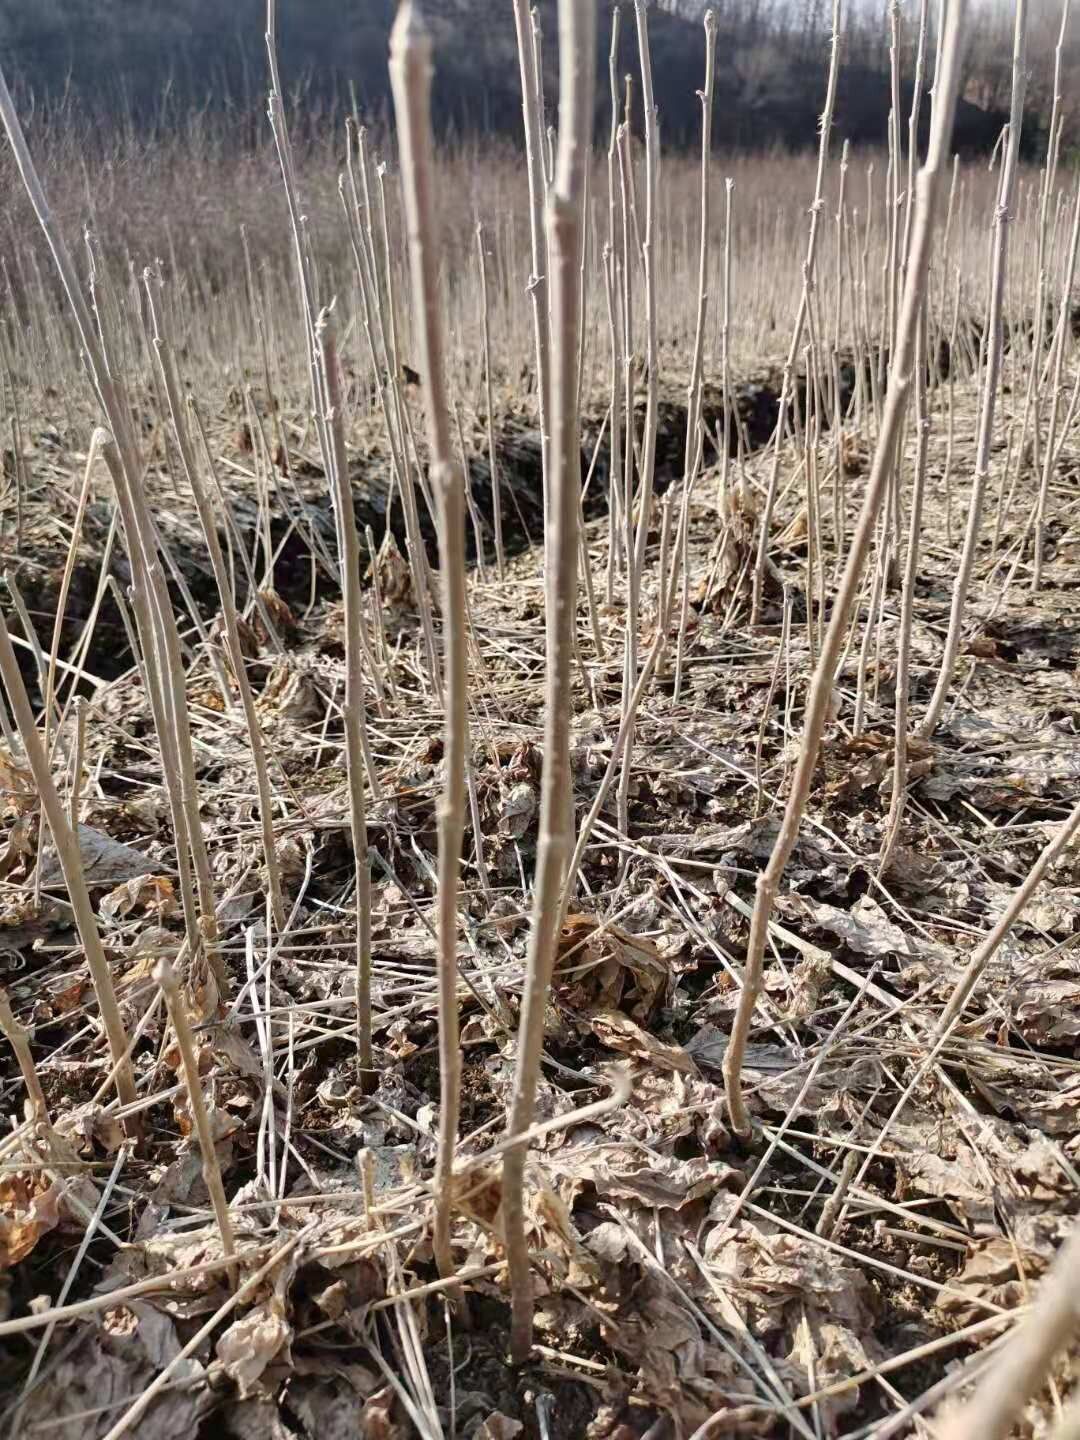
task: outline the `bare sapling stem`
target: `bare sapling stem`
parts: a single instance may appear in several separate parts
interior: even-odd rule
[[[1042,471],[1034,523],[1034,544],[1031,589],[1036,593],[1041,586],[1047,503],[1056,454],[1056,445],[1059,415],[1061,406],[1063,370],[1070,315],[1070,298],[1077,260],[1078,242],[1080,238],[1080,182],[1078,182],[1073,215],[1073,222],[1068,257],[1063,270],[1057,322],[1052,344],[1052,373],[1050,383],[1050,410],[1042,460]],[[1032,362],[1034,368],[1040,357],[1035,356]]]
[[[458,907],[461,857],[466,807],[466,771],[468,760],[468,674],[465,545],[465,477],[452,452],[444,368],[444,347],[438,283],[434,161],[430,111],[432,41],[413,0],[403,0],[392,32],[390,67],[400,151],[411,277],[426,415],[431,478],[438,509],[445,681],[444,786],[438,812],[438,987],[440,1107],[435,1183],[436,1206],[434,1252],[443,1279],[456,1274],[450,1235],[454,1154],[458,1135],[461,1075],[457,989]]]
[[[725,210],[720,333],[723,400],[723,414],[722,447],[718,493],[718,508],[722,523],[727,520],[728,508],[732,423],[738,424],[738,417],[734,415],[730,368],[731,272],[732,250],[732,211],[734,180],[725,176]]]
[[[905,803],[908,772],[908,734],[911,645],[916,583],[918,575],[923,509],[930,431],[925,353],[926,307],[925,302],[920,314],[916,353],[915,398],[916,451],[909,523],[908,543],[903,578],[895,686],[895,718],[894,763],[891,800],[880,855],[879,874],[883,876],[888,868],[899,833]]]
[[[80,820],[83,772],[86,745],[87,702],[82,695],[76,697],[74,704],[75,716],[75,740],[71,761],[71,774],[69,798],[69,818],[72,829],[77,834]]]
[[[4,570],[3,580],[9,592],[13,606],[23,632],[24,640],[32,655],[40,689],[44,692],[47,680],[48,665],[42,645],[28,608],[23,597],[14,570]]]
[[[372,1047],[371,946],[371,904],[364,776],[374,772],[367,745],[364,698],[363,661],[360,634],[364,622],[359,544],[345,449],[339,373],[332,311],[327,307],[316,319],[315,342],[323,399],[322,419],[327,439],[327,454],[341,555],[344,616],[346,671],[343,717],[356,893],[356,1040],[361,1089],[370,1094],[377,1086]]]
[[[901,8],[900,0],[890,0],[889,13],[891,102],[888,125],[888,183],[886,189],[886,214],[887,246],[885,258],[887,293],[886,349],[890,356],[895,345],[900,295],[899,291],[900,273],[904,258],[901,253],[899,228],[901,199],[900,80]],[[894,470],[891,500],[896,495]]]
[[[948,5],[940,81],[934,107],[928,151],[917,180],[911,244],[892,369],[875,452],[862,507],[806,701],[802,743],[779,833],[767,866],[759,876],[739,1003],[723,1068],[730,1120],[737,1134],[749,1135],[750,1124],[741,1084],[742,1063],[756,1003],[761,991],[764,955],[773,904],[798,833],[807,802],[831,700],[834,678],[881,504],[887,490],[911,387],[919,314],[925,292],[941,173],[951,138],[962,60],[962,39],[967,0],[954,0]]]
[[[548,313],[548,261],[544,222],[544,209],[547,186],[545,166],[545,144],[538,92],[535,36],[527,0],[513,0],[520,73],[529,199],[531,271],[526,288],[532,302],[538,407],[545,516],[548,504],[549,440],[548,413],[550,335]]]
[[[584,495],[588,488],[594,472],[607,426],[606,415],[595,443],[588,474],[579,494],[578,517],[579,564],[596,661],[602,665],[606,659],[606,649],[601,631],[599,613],[595,594],[584,512]],[[578,389],[580,405],[580,383]],[[584,307],[581,312],[584,316]]]
[[[911,105],[908,121],[907,177],[905,191],[905,225],[900,254],[901,272],[905,273],[910,241],[910,234],[913,212],[912,202],[918,146],[918,131],[924,87],[925,63],[929,22],[929,0],[919,0],[919,19]]]
[[[1031,356],[1018,452],[1022,455],[1026,446],[1029,420],[1031,424],[1031,450],[1033,465],[1039,467],[1041,442],[1040,423],[1042,397],[1039,376],[1047,317],[1047,292],[1049,283],[1048,244],[1050,221],[1050,198],[1053,193],[1060,151],[1063,50],[1068,33],[1071,0],[1063,0],[1060,26],[1054,54],[1053,86],[1046,158],[1040,179],[1039,210],[1036,244],[1036,287]],[[1034,562],[1036,573],[1041,578],[1040,537],[1036,526]]]
[[[460,473],[463,478],[463,487],[466,507],[473,536],[476,578],[481,586],[487,584],[487,570],[484,552],[484,526],[468,481],[469,471],[468,453],[465,439],[460,402],[455,400],[454,405],[454,415]],[[437,508],[439,503],[436,497]]]
[[[951,265],[950,237],[955,209],[959,171],[959,155],[954,153],[942,241],[942,261],[939,267],[940,273],[939,296],[938,302],[939,324],[944,324],[944,318],[947,313],[947,291]],[[955,369],[955,340],[951,340],[948,355],[948,370],[951,378]],[[940,345],[936,347],[937,373],[939,383],[943,378],[940,365],[941,349]]]
[[[957,360],[957,348],[961,294],[962,290],[959,267],[957,267],[949,346],[949,369],[947,395],[947,428],[943,483],[943,498],[945,513],[945,537],[947,547],[951,549],[953,542],[952,513],[952,469],[955,435],[955,376]]]
[[[814,198],[810,208],[811,215],[806,255],[803,266],[803,285],[782,376],[772,464],[760,521],[757,553],[752,583],[750,624],[755,626],[759,621],[772,515],[777,493],[788,411],[795,385],[795,367],[810,306],[810,297],[814,282],[821,215],[824,210],[824,183],[838,80],[841,37],[842,0],[833,0],[832,37],[826,96],[821,122]]]
[[[878,526],[874,555],[873,578],[859,655],[856,699],[852,723],[852,734],[857,737],[863,733],[866,712],[867,680],[870,664],[870,647],[876,633],[876,621],[885,591],[885,579],[888,567],[888,554],[891,541],[887,514]]]
[[[678,702],[681,685],[689,580],[687,572],[688,556],[690,504],[698,472],[699,434],[701,423],[704,347],[708,300],[709,231],[711,214],[709,165],[711,154],[712,117],[715,70],[716,15],[710,7],[704,15],[705,47],[705,75],[703,89],[698,92],[701,105],[702,125],[699,212],[698,276],[694,342],[687,393],[687,425],[684,452],[682,501],[670,582],[665,574],[661,574],[661,585],[668,585],[668,610],[680,575],[683,582],[683,600],[679,631],[674,702]]]
[[[652,516],[659,391],[659,354],[657,316],[657,191],[659,160],[658,116],[654,98],[646,0],[634,0],[645,132],[645,221],[643,231],[637,236],[637,209],[634,197],[629,124],[629,76],[627,94],[627,117],[620,134],[620,160],[629,193],[623,202],[625,236],[627,214],[633,222],[645,287],[645,316],[646,412],[640,446],[636,500],[631,493],[634,453],[634,420],[631,300],[633,271],[629,252],[624,257],[625,314],[623,339],[626,356],[626,484],[625,493],[628,563],[623,709],[625,717],[638,672],[641,586]],[[625,830],[634,745],[633,728],[628,732],[618,793],[618,817]]]
[[[487,439],[497,577],[501,583],[505,578],[505,557],[503,540],[501,488],[495,440],[491,364],[490,331],[487,263],[483,227],[478,221],[476,228],[476,239],[481,295],[481,327],[485,393]]]
[[[203,1177],[213,1207],[225,1258],[232,1259],[235,1254],[234,1235],[209,1116],[203,1092],[190,1021],[176,972],[168,959],[162,958],[155,965],[154,976],[162,992],[179,1049],[193,1122],[203,1158]],[[230,1283],[235,1286],[237,1282],[237,1270],[234,1265],[229,1271]]]
[[[611,363],[610,376],[610,458],[609,471],[610,513],[608,557],[606,573],[606,600],[610,606],[614,601],[614,578],[622,569],[621,537],[624,529],[623,510],[623,495],[620,483],[622,468],[621,448],[622,432],[620,375],[621,349],[619,335],[617,256],[621,230],[619,210],[620,192],[617,182],[618,166],[619,96],[617,66],[621,11],[617,3],[613,8],[608,66],[610,102],[610,125],[606,164],[607,169],[608,231],[603,257]]]
[[[116,1068],[115,1085],[121,1105],[133,1104],[136,1098],[133,1074],[127,1054],[127,1036],[117,1002],[110,968],[101,942],[83,868],[79,844],[53,780],[46,751],[37,727],[4,617],[0,613],[0,673],[27,760],[56,849],[80,939],[85,954],[111,1056]],[[136,1122],[126,1122],[129,1130]]]
[[[595,7],[572,0],[559,0],[560,91],[558,153],[548,221],[552,274],[552,359],[549,415],[552,425],[546,639],[547,663],[542,788],[535,887],[508,1136],[523,1136],[532,1123],[561,902],[573,840],[570,740],[572,663],[577,594],[577,530],[580,487],[580,445],[577,403],[577,362],[580,315],[580,288],[577,273],[583,212],[584,175],[591,143],[596,17]],[[508,1148],[503,1165],[503,1221],[512,1298],[511,1348],[514,1361],[525,1361],[532,1347],[533,1301],[523,1190],[527,1143]]]
[[[617,140],[622,214],[622,260],[616,271],[622,278],[621,310],[623,402],[624,420],[622,492],[623,554],[626,577],[622,693],[622,712],[625,719],[637,671],[638,635],[637,619],[639,604],[640,576],[635,564],[634,498],[633,483],[638,454],[635,435],[635,356],[633,352],[633,279],[638,251],[633,241],[634,221],[630,197],[631,161],[628,120],[619,125]],[[617,790],[617,823],[624,834],[628,829],[630,766],[624,763]],[[633,747],[632,731],[628,738],[628,750]],[[630,76],[627,80],[628,112]]]
[[[609,415],[611,428],[609,476],[610,516],[605,586],[605,600],[610,607],[614,602],[616,575],[623,571],[625,558],[622,479],[621,356],[618,262],[613,247],[605,246],[603,257],[606,311],[611,358]]]
[[[543,29],[539,10],[536,5],[532,5],[529,12],[532,35],[532,54],[534,73],[534,89],[538,132],[542,139],[541,149],[542,171],[545,186],[544,205],[545,210],[554,176],[554,151],[551,143],[552,131],[546,123],[546,112],[544,90],[543,51]]]
[[[0,986],[0,1030],[7,1038],[12,1047],[23,1078],[31,1114],[35,1122],[51,1131],[51,1125],[47,1102],[31,1051],[28,1031],[16,1018],[12,1010],[7,991]]]
[[[646,0],[634,0],[645,132],[645,221],[641,244],[645,291],[646,414],[641,442],[641,460],[637,501],[637,523],[633,561],[636,589],[639,593],[651,519],[657,428],[657,411],[659,392],[659,356],[657,314],[657,192],[659,161],[659,133],[657,107],[654,100]],[[630,620],[636,626],[637,615]]]
[[[792,607],[792,595],[790,586],[785,585],[780,633],[774,664],[765,700],[755,748],[755,800],[753,819],[757,819],[762,811],[764,799],[762,780],[762,759],[765,736],[782,666],[788,656]]]
[[[631,199],[633,173],[628,118],[620,124],[617,133],[617,153],[620,183],[621,239],[621,256],[616,265],[616,276],[621,279],[621,340],[620,363],[622,372],[624,428],[622,485],[623,555],[627,578],[627,609],[630,614],[636,604],[637,584],[633,562],[634,548],[634,477],[637,458],[634,405],[636,380],[634,346],[634,277],[640,256],[640,247],[636,235],[636,218]],[[626,629],[626,648],[628,652],[636,645],[636,636],[628,622]],[[627,75],[628,112],[631,80]]]
[[[1027,0],[1016,0],[1010,117],[997,214],[987,333],[987,350],[981,396],[975,463],[964,540],[953,588],[949,622],[937,684],[918,732],[923,738],[931,736],[938,725],[952,681],[954,667],[960,648],[964,612],[978,545],[994,435],[994,421],[1003,349],[1003,316],[1008,269],[1010,224],[1015,196],[1019,148],[1027,76],[1026,67]]]
[[[435,645],[432,615],[432,579],[420,530],[415,488],[412,482],[407,443],[412,441],[410,412],[403,395],[403,378],[398,345],[398,325],[385,189],[385,163],[376,168],[376,187],[382,251],[384,256],[385,290],[392,361],[390,372],[396,424],[404,461],[402,477],[408,547],[411,552],[418,609],[428,655],[431,681],[435,693],[441,695],[443,685],[439,655]],[[429,510],[434,516],[431,499],[423,484],[423,474],[417,461],[417,473]]]

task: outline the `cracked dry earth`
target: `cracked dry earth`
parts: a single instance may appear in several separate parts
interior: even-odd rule
[[[377,558],[383,615],[371,638],[387,674],[383,706],[366,697],[382,795],[369,798],[378,1090],[362,1096],[355,1061],[353,861],[342,750],[341,605],[327,583],[247,605],[249,666],[271,762],[289,927],[268,937],[251,760],[239,706],[227,704],[193,630],[189,679],[200,797],[220,908],[225,985],[190,997],[201,1072],[240,1253],[238,1299],[224,1272],[180,1064],[151,972],[182,940],[169,814],[148,708],[137,671],[88,687],[80,843],[135,1059],[141,1139],[126,1143],[88,977],[55,859],[40,834],[37,798],[15,752],[4,749],[0,916],[4,985],[29,1039],[54,1129],[48,1138],[23,1125],[24,1088],[9,1047],[3,1047],[0,1183],[0,1377],[11,1435],[104,1437],[153,1380],[160,1386],[133,1432],[156,1439],[455,1435],[473,1440],[686,1437],[719,1413],[711,1433],[768,1437],[912,1434],[913,1413],[958,1388],[1014,1324],[1079,1207],[1080,855],[1066,850],[999,952],[949,1041],[929,1066],[933,1027],[964,964],[1080,791],[1080,515],[1073,434],[1059,462],[1043,591],[1032,596],[1026,559],[1013,570],[1037,478],[1023,470],[1010,506],[986,519],[954,690],[933,741],[913,743],[911,788],[899,848],[883,876],[877,866],[890,787],[898,590],[886,587],[867,640],[868,586],[846,657],[806,819],[777,904],[746,1070],[754,1135],[744,1146],[728,1132],[720,1082],[758,872],[769,854],[793,762],[821,607],[807,603],[806,522],[793,488],[781,504],[761,625],[748,625],[755,512],[769,456],[733,463],[722,508],[717,469],[700,477],[691,504],[689,601],[677,698],[677,639],[638,716],[624,826],[613,798],[595,828],[558,948],[538,1118],[554,1123],[531,1151],[527,1195],[539,1293],[534,1360],[509,1366],[496,1157],[508,1100],[536,842],[544,664],[543,593],[535,551],[516,556],[505,584],[472,572],[471,749],[476,811],[467,829],[459,953],[464,1087],[454,1248],[466,1281],[463,1309],[446,1308],[431,1255],[429,1190],[437,1120],[434,883],[443,717],[425,679],[407,570],[391,541]],[[599,624],[580,607],[573,778],[579,820],[589,807],[619,722],[625,613],[619,577],[607,604],[608,521],[587,528]],[[935,413],[914,638],[912,716],[919,719],[939,664],[971,462],[958,445],[946,487],[944,427]],[[847,531],[862,493],[866,441],[843,436]],[[61,444],[39,458],[62,495],[77,491],[83,462]],[[662,514],[658,504],[642,614],[650,639]],[[610,1095],[622,1076],[630,1098],[581,1122],[573,1113]],[[120,631],[82,662],[116,674]],[[1054,1401],[1049,1391],[1026,1414],[1025,1433],[1043,1435]],[[836,541],[825,487],[822,574],[832,575]],[[974,433],[974,393],[958,392],[957,433]],[[110,504],[104,477],[93,499],[107,528]],[[55,763],[64,786],[71,743],[65,737]],[[53,1327],[48,1307],[81,1303]],[[230,456],[227,420],[213,442]],[[182,485],[168,504],[189,515]]]

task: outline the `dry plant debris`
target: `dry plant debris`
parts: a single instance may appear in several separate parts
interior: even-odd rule
[[[944,240],[983,193],[944,195],[920,326],[912,414],[896,445],[867,569],[834,673],[804,811],[764,933],[761,986],[738,1069],[748,1133],[724,1096],[756,897],[804,746],[807,694],[882,430],[909,234],[898,128],[890,224],[863,231],[825,135],[820,217],[793,336],[754,331],[773,388],[732,375],[731,207],[712,206],[720,344],[699,363],[667,338],[648,226],[665,227],[663,170],[625,121],[613,86],[610,163],[590,171],[596,225],[583,227],[584,348],[600,346],[605,366],[556,337],[535,286],[517,331],[489,326],[484,372],[454,371],[461,293],[423,298],[452,316],[446,377],[436,324],[420,372],[394,192],[365,132],[350,131],[341,199],[356,270],[328,309],[277,92],[274,118],[295,227],[300,330],[256,287],[243,292],[266,346],[229,390],[203,384],[179,274],[156,270],[147,282],[177,373],[157,368],[138,289],[100,296],[110,257],[95,252],[94,322],[106,354],[124,334],[116,414],[136,417],[106,467],[90,445],[97,405],[69,352],[61,406],[17,349],[2,370],[18,431],[0,498],[10,633],[111,978],[134,1089],[125,1099],[11,688],[0,712],[0,1091],[0,1370],[8,1434],[61,1437],[161,1436],[680,1440],[713,1434],[852,1439],[965,1431],[970,1383],[1013,1355],[1027,1315],[1049,1313],[1080,1207],[1080,624],[1076,621],[1080,363],[1073,323],[1072,181],[1050,161],[1014,218],[1014,265],[1042,254],[1037,324],[1007,286],[1001,347],[983,329],[984,256],[960,274]],[[565,509],[581,582],[570,592],[565,764],[577,862],[554,877],[532,1013],[540,1057],[524,1152],[509,1143],[544,805],[553,553],[542,555],[546,476],[575,482],[578,453],[586,503]],[[583,170],[547,147],[529,12],[519,7],[534,189],[515,272],[545,253],[546,188],[580,201]],[[1055,1348],[994,1403],[1001,1434],[1051,1436],[1075,1377],[1074,1336],[1056,1311]],[[506,1156],[524,1154],[520,1210],[531,1287],[532,1347],[513,1365],[505,1200]],[[986,499],[941,716],[922,724],[942,661],[970,479],[984,462]],[[469,536],[463,624],[446,644],[447,499]],[[551,366],[571,407],[550,428],[514,377]],[[457,920],[446,908],[447,795],[462,836]],[[492,284],[510,263],[498,225],[484,223],[477,274]],[[465,661],[467,723],[447,731],[451,652]],[[224,564],[210,564],[188,466],[204,493]],[[905,580],[915,482],[922,485],[919,563]],[[132,512],[115,510],[131,456],[142,466]],[[895,734],[902,647],[910,665],[903,745]],[[166,767],[187,725],[193,782]],[[370,948],[370,1064],[361,1026],[366,946]],[[351,488],[357,528],[346,542],[340,507]],[[363,580],[341,603],[344,554]],[[285,351],[295,342],[311,361],[299,382]],[[647,80],[648,14],[634,14]],[[898,760],[904,804],[889,839]],[[461,1072],[447,1091],[447,1037]],[[259,810],[261,762],[273,813]]]

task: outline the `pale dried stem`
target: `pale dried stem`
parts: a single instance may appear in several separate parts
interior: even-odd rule
[[[430,111],[432,41],[412,0],[403,0],[392,31],[390,68],[400,149],[409,257],[426,415],[431,478],[438,508],[445,670],[444,787],[438,811],[438,989],[440,1097],[434,1249],[441,1276],[446,1280],[457,1272],[451,1245],[454,1155],[458,1137],[461,1077],[457,983],[458,910],[461,856],[466,807],[466,774],[468,747],[468,642],[464,522],[466,481],[464,471],[453,458],[444,368],[444,345],[438,281],[433,148]]]
[[[137,1100],[131,1064],[126,1057],[127,1037],[117,1002],[109,965],[101,942],[85,878],[78,840],[70,825],[52,777],[45,749],[35,724],[34,717],[4,618],[0,613],[0,672],[25,754],[55,846],[112,1057],[117,1062],[116,1087],[121,1104],[130,1104]]]
[[[919,18],[914,76],[912,83],[912,98],[908,122],[907,175],[905,193],[905,225],[900,255],[901,273],[906,274],[907,257],[909,252],[913,207],[911,202],[913,194],[918,145],[918,128],[924,89],[925,63],[929,23],[929,0],[919,0]]]
[[[354,154],[354,125],[347,124],[347,154],[348,202],[340,177],[339,188],[360,285],[362,316],[373,368],[378,378],[376,387],[390,454],[391,484],[386,504],[392,503],[395,487],[400,489],[407,537],[414,542],[420,533],[413,479],[404,429],[404,405],[398,359],[396,318],[393,313],[393,289],[391,268],[387,260],[384,279],[379,264],[363,128],[355,132],[362,186],[363,206],[356,186],[356,164]],[[425,558],[413,572],[413,584],[427,648],[432,681],[437,690],[442,687],[431,627],[429,596],[430,578]],[[380,166],[377,186],[382,222],[379,232],[385,235],[385,215],[382,170]],[[373,673],[378,692],[382,684]],[[391,309],[390,318],[384,317],[384,309]],[[358,222],[362,212],[365,224]],[[418,545],[414,553],[422,554]]]
[[[356,899],[356,1026],[357,1060],[362,1091],[370,1094],[377,1086],[372,1047],[371,943],[371,899],[364,781],[376,774],[366,735],[361,631],[364,624],[359,545],[345,450],[339,376],[332,311],[325,309],[316,319],[315,342],[324,406],[322,414],[340,550],[343,590],[346,669],[343,715]]]
[[[610,131],[606,158],[607,178],[607,238],[603,259],[610,357],[610,421],[611,429],[609,479],[611,507],[606,575],[606,600],[609,605],[614,602],[614,577],[622,570],[623,494],[619,484],[622,471],[622,428],[620,374],[619,312],[617,301],[619,290],[616,269],[616,258],[620,232],[618,173],[619,98],[617,68],[621,10],[617,4],[613,7],[608,67],[610,102]]]
[[[72,754],[69,802],[69,820],[72,830],[77,834],[80,819],[82,783],[86,749],[87,704],[84,696],[77,696],[75,700],[75,741]]]
[[[687,392],[687,426],[684,449],[682,502],[670,578],[662,571],[659,584],[667,587],[668,600],[665,610],[669,610],[681,574],[683,580],[682,601],[677,648],[676,675],[673,699],[677,703],[680,696],[690,580],[688,570],[689,522],[692,494],[700,467],[704,347],[708,300],[709,237],[711,215],[709,165],[712,147],[712,116],[715,72],[716,14],[710,7],[704,15],[705,49],[705,73],[703,89],[699,93],[702,117],[697,294],[694,341]]]
[[[1044,447],[1042,471],[1034,521],[1034,545],[1031,587],[1036,593],[1041,587],[1047,504],[1056,455],[1059,413],[1061,405],[1064,361],[1070,320],[1070,299],[1077,261],[1078,243],[1080,239],[1080,182],[1078,182],[1073,217],[1073,222],[1067,262],[1063,270],[1057,322],[1052,344],[1052,370],[1050,382],[1050,410]],[[1033,369],[1037,357],[1033,357]]]
[[[639,591],[651,518],[656,448],[659,388],[659,354],[657,316],[657,192],[659,161],[659,133],[657,109],[654,98],[648,31],[646,0],[634,0],[645,131],[645,224],[640,244],[645,286],[645,321],[646,411],[641,446],[633,577]],[[636,624],[636,615],[631,615],[630,624]]]
[[[725,209],[720,338],[724,420],[718,489],[718,510],[723,523],[728,516],[732,421],[734,410],[731,382],[730,357],[731,315],[732,213],[734,182],[730,177],[725,177]],[[738,416],[734,421],[738,428]]]
[[[547,1001],[554,961],[556,934],[573,833],[570,759],[571,675],[577,591],[577,530],[580,484],[580,450],[576,379],[581,293],[577,278],[584,180],[591,136],[596,10],[572,0],[559,0],[560,114],[558,157],[549,213],[553,330],[550,413],[552,427],[549,532],[550,549],[547,573],[547,664],[542,787],[535,888],[508,1135],[520,1138],[532,1125]],[[503,1221],[512,1298],[511,1348],[515,1360],[525,1360],[532,1346],[533,1301],[523,1193],[526,1143],[508,1149],[503,1166]]]
[[[7,991],[0,986],[0,1029],[7,1038],[12,1047],[24,1081],[33,1118],[36,1122],[50,1129],[51,1125],[47,1102],[36,1067],[29,1041],[29,1032],[16,1018],[12,1010]]]
[[[203,1164],[202,1172],[218,1226],[224,1256],[228,1259],[235,1257],[235,1241],[210,1120],[202,1090],[198,1063],[185,1002],[174,968],[167,959],[160,959],[155,966],[154,976],[163,994],[180,1053],[193,1123],[202,1154]],[[237,1279],[236,1268],[229,1270],[230,1283],[235,1286]]]
[[[626,387],[625,405],[627,422],[625,503],[626,507],[628,578],[623,695],[624,717],[639,669],[640,595],[652,515],[659,390],[659,352],[656,303],[657,185],[659,162],[658,117],[654,97],[645,0],[634,0],[645,131],[645,225],[639,232],[629,140],[629,76],[627,92],[627,119],[619,135],[621,175],[624,179],[624,252]],[[631,298],[633,273],[627,241],[626,216],[632,220],[645,286],[645,316],[646,410],[637,467],[639,481],[636,496],[631,495],[634,457],[634,424]],[[621,828],[626,829],[634,740],[632,728],[628,733],[618,793],[618,813]]]
[[[529,198],[529,227],[532,270],[526,287],[532,303],[538,408],[545,514],[547,518],[549,479],[549,428],[547,410],[549,390],[550,340],[548,313],[548,259],[544,220],[544,207],[547,185],[544,154],[545,142],[539,109],[535,36],[526,0],[513,0],[514,15],[519,62]]]
[[[927,400],[925,352],[926,307],[925,301],[920,315],[916,348],[915,405],[916,449],[907,550],[903,581],[895,682],[894,762],[891,799],[879,861],[879,875],[883,877],[889,866],[899,834],[905,804],[908,773],[908,738],[910,673],[915,594],[919,565],[923,507],[929,446],[930,421]]]
[[[403,459],[402,479],[407,539],[413,573],[417,604],[428,657],[431,683],[436,694],[441,695],[443,687],[440,658],[435,642],[432,614],[433,583],[421,534],[413,473],[409,461],[409,449],[412,439],[410,411],[403,394],[401,365],[399,359],[398,324],[385,189],[385,165],[380,165],[376,172],[379,230],[384,261],[385,302],[388,313],[388,332],[391,349],[390,382],[399,443]],[[435,518],[433,500],[428,492],[421,467],[416,461],[416,477],[420,484],[430,513]]]
[[[1042,439],[1040,431],[1041,404],[1042,400],[1039,373],[1044,344],[1044,334],[1047,316],[1047,293],[1049,281],[1048,244],[1050,213],[1050,197],[1054,189],[1060,151],[1061,127],[1064,118],[1061,113],[1063,52],[1068,32],[1071,0],[1063,0],[1059,32],[1055,49],[1051,111],[1047,134],[1047,154],[1040,181],[1039,212],[1036,246],[1036,276],[1034,322],[1031,355],[1018,450],[1018,455],[1023,456],[1027,441],[1029,421],[1031,425],[1031,450],[1033,463],[1038,469]],[[1041,579],[1041,534],[1037,520],[1035,539],[1033,589],[1038,590]]]
[[[39,687],[44,692],[47,682],[48,665],[37,631],[22,594],[14,571],[4,570],[3,579],[8,590],[28,647],[32,655]]]
[[[501,486],[495,440],[492,384],[487,259],[484,243],[483,226],[478,222],[476,228],[476,239],[480,285],[480,306],[486,413],[486,426],[497,577],[501,583],[505,578],[505,559],[502,524]]]

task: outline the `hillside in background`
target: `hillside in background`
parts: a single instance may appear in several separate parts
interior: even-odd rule
[[[79,109],[135,118],[141,128],[196,106],[249,117],[260,113],[265,92],[264,0],[33,0],[0,0],[0,63],[26,105],[73,101]],[[720,0],[715,134],[721,146],[800,148],[814,144],[827,60],[829,8],[818,0]],[[281,0],[277,22],[283,81],[315,116],[355,101],[363,114],[377,123],[388,107],[387,42],[396,0],[343,4],[336,0]],[[518,134],[520,119],[516,45],[511,0],[428,0],[425,9],[438,40],[434,103],[437,123],[444,132]],[[666,143],[687,143],[698,134],[702,52],[700,3],[659,5],[649,16],[656,96]],[[858,11],[845,29],[845,56],[837,102],[836,135],[857,144],[884,143],[888,104],[888,52],[885,28]],[[956,148],[967,151],[991,148],[1006,117],[999,105],[962,104],[956,127]],[[555,92],[556,29],[553,0],[539,0],[549,96]],[[625,5],[618,73],[638,73],[632,8]],[[604,13],[597,106],[600,132],[607,129],[607,17]],[[910,73],[914,32],[910,26],[904,36],[904,69]],[[1027,126],[1027,149],[1038,149],[1038,124]]]

